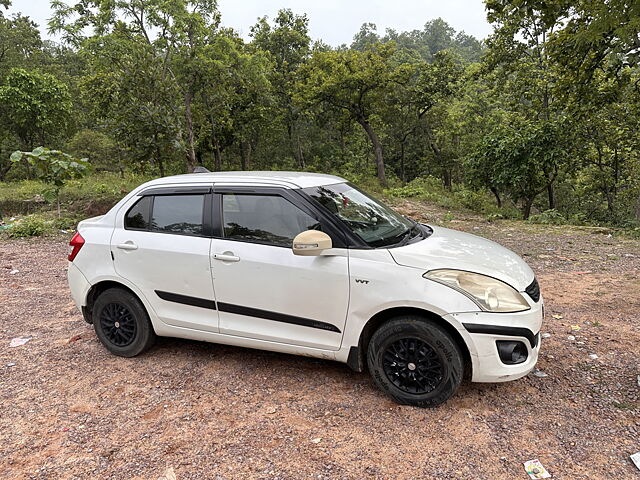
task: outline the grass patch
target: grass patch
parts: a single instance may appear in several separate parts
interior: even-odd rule
[[[0,238],[25,238],[50,235],[59,232],[67,232],[76,230],[78,222],[82,220],[82,216],[76,215],[66,215],[58,218],[55,212],[44,212],[46,213],[33,214],[15,218],[7,223],[0,231]]]
[[[118,174],[105,172],[83,178],[68,181],[62,189],[60,196],[62,208],[69,211],[78,212],[92,202],[100,202],[106,204],[114,204],[125,195],[133,189],[153,177],[128,173],[122,177]],[[54,206],[45,202],[42,193],[48,188],[44,183],[32,180],[24,180],[13,182],[0,182],[0,215],[5,217],[46,211],[54,208]]]

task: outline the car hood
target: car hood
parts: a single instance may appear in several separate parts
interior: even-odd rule
[[[398,264],[411,267],[420,268],[426,271],[444,268],[462,270],[483,274],[502,280],[522,292],[534,280],[534,274],[530,267],[518,255],[506,248],[492,241],[467,233],[440,227],[433,227],[433,234],[424,240],[388,250]]]

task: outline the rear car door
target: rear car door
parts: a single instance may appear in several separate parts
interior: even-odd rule
[[[207,186],[151,187],[127,204],[119,213],[115,230],[111,240],[111,249],[117,273],[131,282],[141,291],[153,308],[161,321],[169,325],[218,332],[218,317],[215,307],[215,299],[211,274],[209,256],[211,240],[211,187]]]
[[[220,333],[309,347],[336,350],[340,347],[349,301],[349,278],[347,249],[334,248],[335,255],[311,257],[295,256],[292,250],[293,238],[304,230],[319,229],[331,235],[335,246],[340,247],[340,240],[309,205],[301,204],[294,193],[284,188],[259,187],[255,188],[214,186],[214,211],[221,220],[214,228],[211,252],[212,269],[220,321]]]

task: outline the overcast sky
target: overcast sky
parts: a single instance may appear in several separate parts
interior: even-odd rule
[[[219,0],[219,6],[222,16],[222,23],[239,31],[244,37],[248,37],[250,26],[256,23],[257,18],[266,15],[273,18],[280,8],[290,8],[297,14],[307,13],[310,21],[310,32],[313,39],[320,39],[333,46],[351,42],[353,36],[364,22],[371,22],[377,24],[379,33],[384,33],[385,28],[393,28],[399,31],[418,29],[422,27],[426,21],[441,17],[458,31],[462,30],[483,40],[492,30],[486,20],[483,1],[479,0]],[[46,32],[46,22],[50,15],[49,0],[14,0],[9,13],[21,12],[39,24],[44,38],[51,38]],[[73,0],[66,0],[71,4]]]

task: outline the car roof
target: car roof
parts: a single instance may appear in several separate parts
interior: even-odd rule
[[[316,186],[327,185],[346,182],[346,180],[338,176],[323,174],[303,172],[273,171],[228,171],[224,172],[193,173],[160,178],[149,183],[154,185],[168,183],[198,183],[203,182],[246,183],[272,185],[277,184],[289,187],[298,188],[304,188]]]

